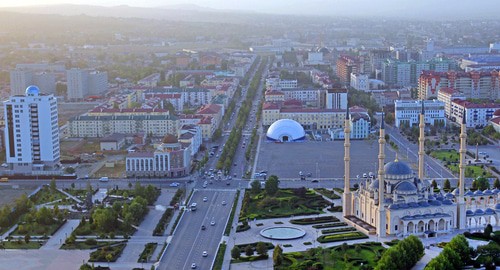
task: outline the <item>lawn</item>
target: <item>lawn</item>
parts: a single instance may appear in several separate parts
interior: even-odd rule
[[[458,162],[459,160],[459,153],[455,150],[451,149],[453,150],[436,150],[431,152],[430,154],[431,156],[444,162],[450,161],[451,162]]]
[[[28,243],[27,243],[23,240],[21,241],[4,241],[1,243],[0,244],[0,249],[39,249],[45,242],[45,241],[38,242],[36,241],[31,241]]]
[[[10,234],[13,235],[51,235],[55,233],[62,225],[65,221],[62,221],[54,220],[54,223],[49,225],[40,224],[35,222],[19,224],[19,226]]]
[[[77,250],[96,249],[102,247],[107,246],[111,244],[115,244],[121,242],[126,242],[126,240],[124,241],[98,241],[94,239],[91,239],[96,241],[77,241],[72,244],[68,244],[64,243],[61,247],[60,249],[71,250]]]
[[[488,178],[492,177],[491,173],[483,169],[479,166],[471,165],[467,165],[466,168],[465,173],[465,177],[471,178],[482,177]],[[450,169],[453,173],[457,173],[458,175],[459,170],[458,165],[456,165],[452,164],[452,165],[445,166]]]
[[[106,246],[99,248],[95,251],[90,254],[89,262],[115,262],[120,256],[122,252],[126,245],[125,243],[121,243],[116,245],[110,246]]]
[[[104,176],[112,178],[119,178],[123,176],[125,172],[125,167],[126,167],[124,162],[119,162],[121,163],[115,163],[114,167],[110,167],[102,166],[98,171],[93,174],[94,177],[102,177]]]
[[[30,199],[33,203],[37,205],[52,202],[58,200],[62,200],[67,198],[67,196],[57,190],[53,191],[47,186],[43,186],[36,194],[30,197]]]
[[[367,243],[352,245],[339,246],[331,248],[313,248],[303,252],[293,252],[284,254],[284,261],[282,266],[276,267],[273,269],[284,270],[289,270],[308,269],[314,265],[319,266],[318,263],[324,267],[316,267],[316,269],[340,270],[347,269],[360,269],[362,264],[369,269],[373,269],[380,258],[385,249],[380,243],[370,242],[372,243]]]
[[[315,191],[321,194],[330,199],[340,199],[340,196],[339,196],[332,191],[334,190],[330,190],[323,188],[316,188]]]
[[[459,160],[459,153],[455,150],[435,150],[430,153],[431,156],[442,161],[448,169],[450,169],[453,173],[458,174],[459,172],[458,164]],[[471,165],[466,167],[465,177],[475,178],[479,176],[482,176],[487,178],[492,177],[491,173],[490,173],[479,166]]]
[[[280,189],[275,196],[269,196],[263,190],[258,194],[251,194],[251,192],[246,192],[243,202],[242,208],[239,219],[241,221],[248,219],[262,219],[282,217],[288,217],[294,215],[310,215],[323,213],[322,209],[330,205],[330,203],[314,192],[309,190],[304,194],[300,193],[300,189]]]

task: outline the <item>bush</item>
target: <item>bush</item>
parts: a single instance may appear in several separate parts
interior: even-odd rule
[[[319,237],[318,237],[317,241],[321,243],[325,243],[342,241],[360,239],[364,239],[369,237],[360,232],[350,232],[348,233],[344,233],[329,235],[323,235]]]
[[[91,246],[97,245],[97,240],[93,238],[89,238],[85,240],[85,244]]]
[[[316,224],[332,222],[337,222],[341,221],[337,218],[333,216],[323,216],[321,217],[308,218],[296,219],[290,220],[290,223],[300,225],[305,225]]]

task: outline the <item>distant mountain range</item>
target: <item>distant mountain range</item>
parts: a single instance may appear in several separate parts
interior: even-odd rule
[[[255,19],[255,16],[267,14],[321,16],[385,18],[404,18],[422,20],[427,20],[500,19],[498,11],[498,0],[365,0],[239,0],[235,1],[225,0],[211,0],[212,7],[204,7],[194,4],[180,4],[155,7],[132,7],[124,5],[109,7],[86,5],[78,5],[66,4],[0,8],[0,11],[8,11],[35,14],[82,15],[95,16],[156,19],[165,19],[179,21],[237,22],[248,19]],[[190,0],[195,3],[198,0]]]

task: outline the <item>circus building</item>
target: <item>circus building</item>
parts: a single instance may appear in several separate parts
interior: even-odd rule
[[[417,175],[405,162],[397,160],[385,163],[385,133],[383,121],[380,128],[378,162],[378,175],[367,179],[359,185],[359,189],[355,191],[350,191],[350,138],[347,134],[351,132],[348,124],[344,131],[346,133],[344,145],[345,151],[345,172],[343,202],[343,214],[347,223],[368,234],[376,234],[382,237],[389,235],[403,237],[411,234],[426,237],[434,237],[438,235],[445,234],[457,229],[483,229],[486,224],[498,225],[499,221],[500,207],[500,190],[496,189],[473,192],[464,188],[466,140],[466,124],[462,121],[460,139],[459,187],[448,194],[442,190],[435,192],[431,186],[432,179],[427,179],[424,174],[424,127],[424,107],[420,115],[419,159]]]

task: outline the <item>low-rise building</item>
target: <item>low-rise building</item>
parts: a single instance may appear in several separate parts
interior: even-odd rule
[[[103,151],[119,150],[125,145],[126,139],[125,135],[123,134],[115,133],[100,140],[100,150]]]
[[[394,102],[395,106],[395,126],[399,128],[401,126],[406,126],[410,127],[419,124],[419,116],[422,111],[422,100],[397,100]],[[446,123],[445,118],[444,106],[445,106],[444,102],[437,100],[424,100],[424,105],[423,105],[425,117],[425,123],[431,125],[440,125],[445,126]]]
[[[129,153],[126,158],[126,171],[127,177],[168,177],[166,178],[182,177],[189,174],[191,163],[191,145],[179,142],[176,136],[171,134],[167,134],[160,145],[156,149],[154,152],[139,152]]]

